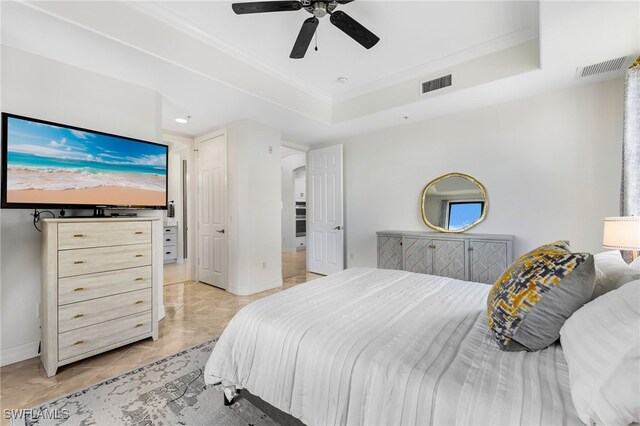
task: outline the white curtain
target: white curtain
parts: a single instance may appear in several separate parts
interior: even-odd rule
[[[621,216],[640,216],[640,57],[638,57],[632,67],[627,70],[625,82],[624,117],[623,154],[622,169],[621,202]],[[622,252],[629,261],[630,259],[630,252]]]

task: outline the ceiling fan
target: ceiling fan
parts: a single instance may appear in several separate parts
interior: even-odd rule
[[[311,42],[319,23],[319,19],[329,14],[331,23],[368,50],[378,42],[379,38],[344,12],[335,9],[339,5],[344,5],[354,0],[333,0],[329,1],[307,0],[294,0],[290,1],[272,1],[235,3],[231,5],[233,10],[237,15],[270,12],[296,11],[303,8],[314,16],[305,20],[290,54],[290,58],[298,59],[303,58]]]

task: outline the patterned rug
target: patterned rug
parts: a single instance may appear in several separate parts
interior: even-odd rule
[[[24,418],[11,418],[11,425],[186,425],[190,426],[207,425],[227,425],[262,426],[279,424],[245,398],[237,398],[233,405],[225,407],[223,403],[223,393],[220,386],[204,386],[203,369],[217,339],[210,341],[108,380],[24,411]]]

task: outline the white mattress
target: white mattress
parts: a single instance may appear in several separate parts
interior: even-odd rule
[[[488,333],[486,311],[487,285],[401,271],[356,268],[316,280],[254,302],[239,311],[227,327],[215,347],[205,369],[205,381],[210,384],[222,381],[243,387],[272,405],[300,419],[309,425],[354,424],[377,425],[419,424],[498,425],[529,424],[533,425],[580,424],[570,397],[567,365],[559,344],[535,353],[501,351]]]

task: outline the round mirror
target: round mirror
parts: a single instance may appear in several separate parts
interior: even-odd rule
[[[422,193],[421,205],[422,217],[425,224],[435,230],[442,232],[462,232],[471,228],[485,219],[488,207],[488,199],[485,187],[473,177],[460,173],[451,173],[432,180],[426,185]]]

